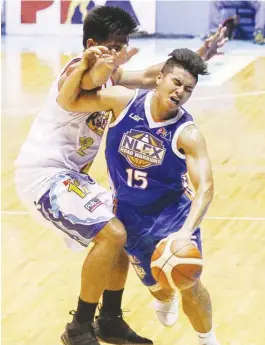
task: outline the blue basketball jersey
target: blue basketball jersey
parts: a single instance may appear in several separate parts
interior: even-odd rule
[[[150,107],[150,103],[153,91],[137,90],[132,100],[116,120],[110,124],[107,136],[106,149],[105,153],[109,171],[110,178],[112,182],[115,196],[118,201],[125,202],[137,206],[141,206],[151,204],[162,198],[172,192],[181,192],[187,188],[186,166],[185,155],[177,149],[177,140],[180,133],[186,126],[193,125],[193,117],[181,108],[174,118],[161,122],[155,122],[152,117]]]

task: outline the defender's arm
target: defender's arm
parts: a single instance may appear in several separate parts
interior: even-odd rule
[[[116,84],[128,87],[129,88],[136,88],[151,89],[155,88],[156,84],[156,77],[158,73],[162,70],[164,63],[164,62],[146,68],[148,69],[137,71],[123,71],[122,69],[118,69],[114,75],[115,81],[116,79]],[[203,44],[199,49],[197,53],[200,57],[206,61],[210,60],[214,56],[220,54],[218,49],[225,45],[228,39],[225,37],[226,27],[222,27],[222,25],[219,25],[217,32],[211,37],[205,40]]]
[[[83,75],[87,68],[90,51],[85,51],[78,67],[67,77],[62,86],[57,97],[57,103],[64,109],[71,112],[91,112],[107,110],[112,110],[116,116],[123,110],[133,97],[135,92],[120,86],[113,87],[97,91],[83,92],[82,91],[80,86]]]

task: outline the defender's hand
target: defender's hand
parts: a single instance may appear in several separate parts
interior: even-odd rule
[[[108,48],[104,46],[94,46],[87,49],[83,52],[82,58],[79,64],[79,68],[86,70],[87,69],[91,68],[100,57],[104,54],[108,54],[109,52]]]
[[[217,30],[215,34],[207,39],[205,40],[203,45],[197,52],[197,54],[203,58],[206,61],[210,60],[213,56],[224,54],[217,50],[225,45],[225,44],[229,39],[225,36],[227,29],[228,28],[221,26],[223,25],[219,25]]]
[[[97,65],[104,65],[108,68],[112,70],[114,70],[120,66],[121,65],[127,62],[136,54],[137,54],[138,50],[137,48],[128,48],[125,44],[119,52],[118,52],[114,49],[112,49],[110,53],[104,54],[102,54],[99,58],[97,62]]]
[[[125,44],[119,52],[115,52],[117,51],[113,49],[111,52],[112,56],[113,56],[116,67],[117,67],[128,62],[132,57],[138,53],[139,49],[137,48],[128,48]]]

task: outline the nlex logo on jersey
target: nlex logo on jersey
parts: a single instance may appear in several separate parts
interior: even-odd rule
[[[162,164],[164,156],[166,151],[161,140],[158,139],[149,133],[131,129],[129,132],[124,133],[119,147],[119,151],[127,160],[132,166],[138,168],[143,169],[148,167]]]

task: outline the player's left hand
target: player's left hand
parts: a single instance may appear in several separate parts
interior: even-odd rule
[[[174,241],[172,240],[181,241],[190,241],[196,239],[196,236],[192,234],[194,233],[188,229],[182,228],[180,230],[169,235],[167,238],[168,239]]]
[[[229,39],[225,37],[227,29],[228,28],[221,26],[223,25],[219,25],[217,30],[215,34],[212,36],[206,39],[203,44],[199,49],[197,52],[198,55],[202,57],[206,62],[216,55],[222,55],[223,53],[218,51],[218,49],[224,46]]]

